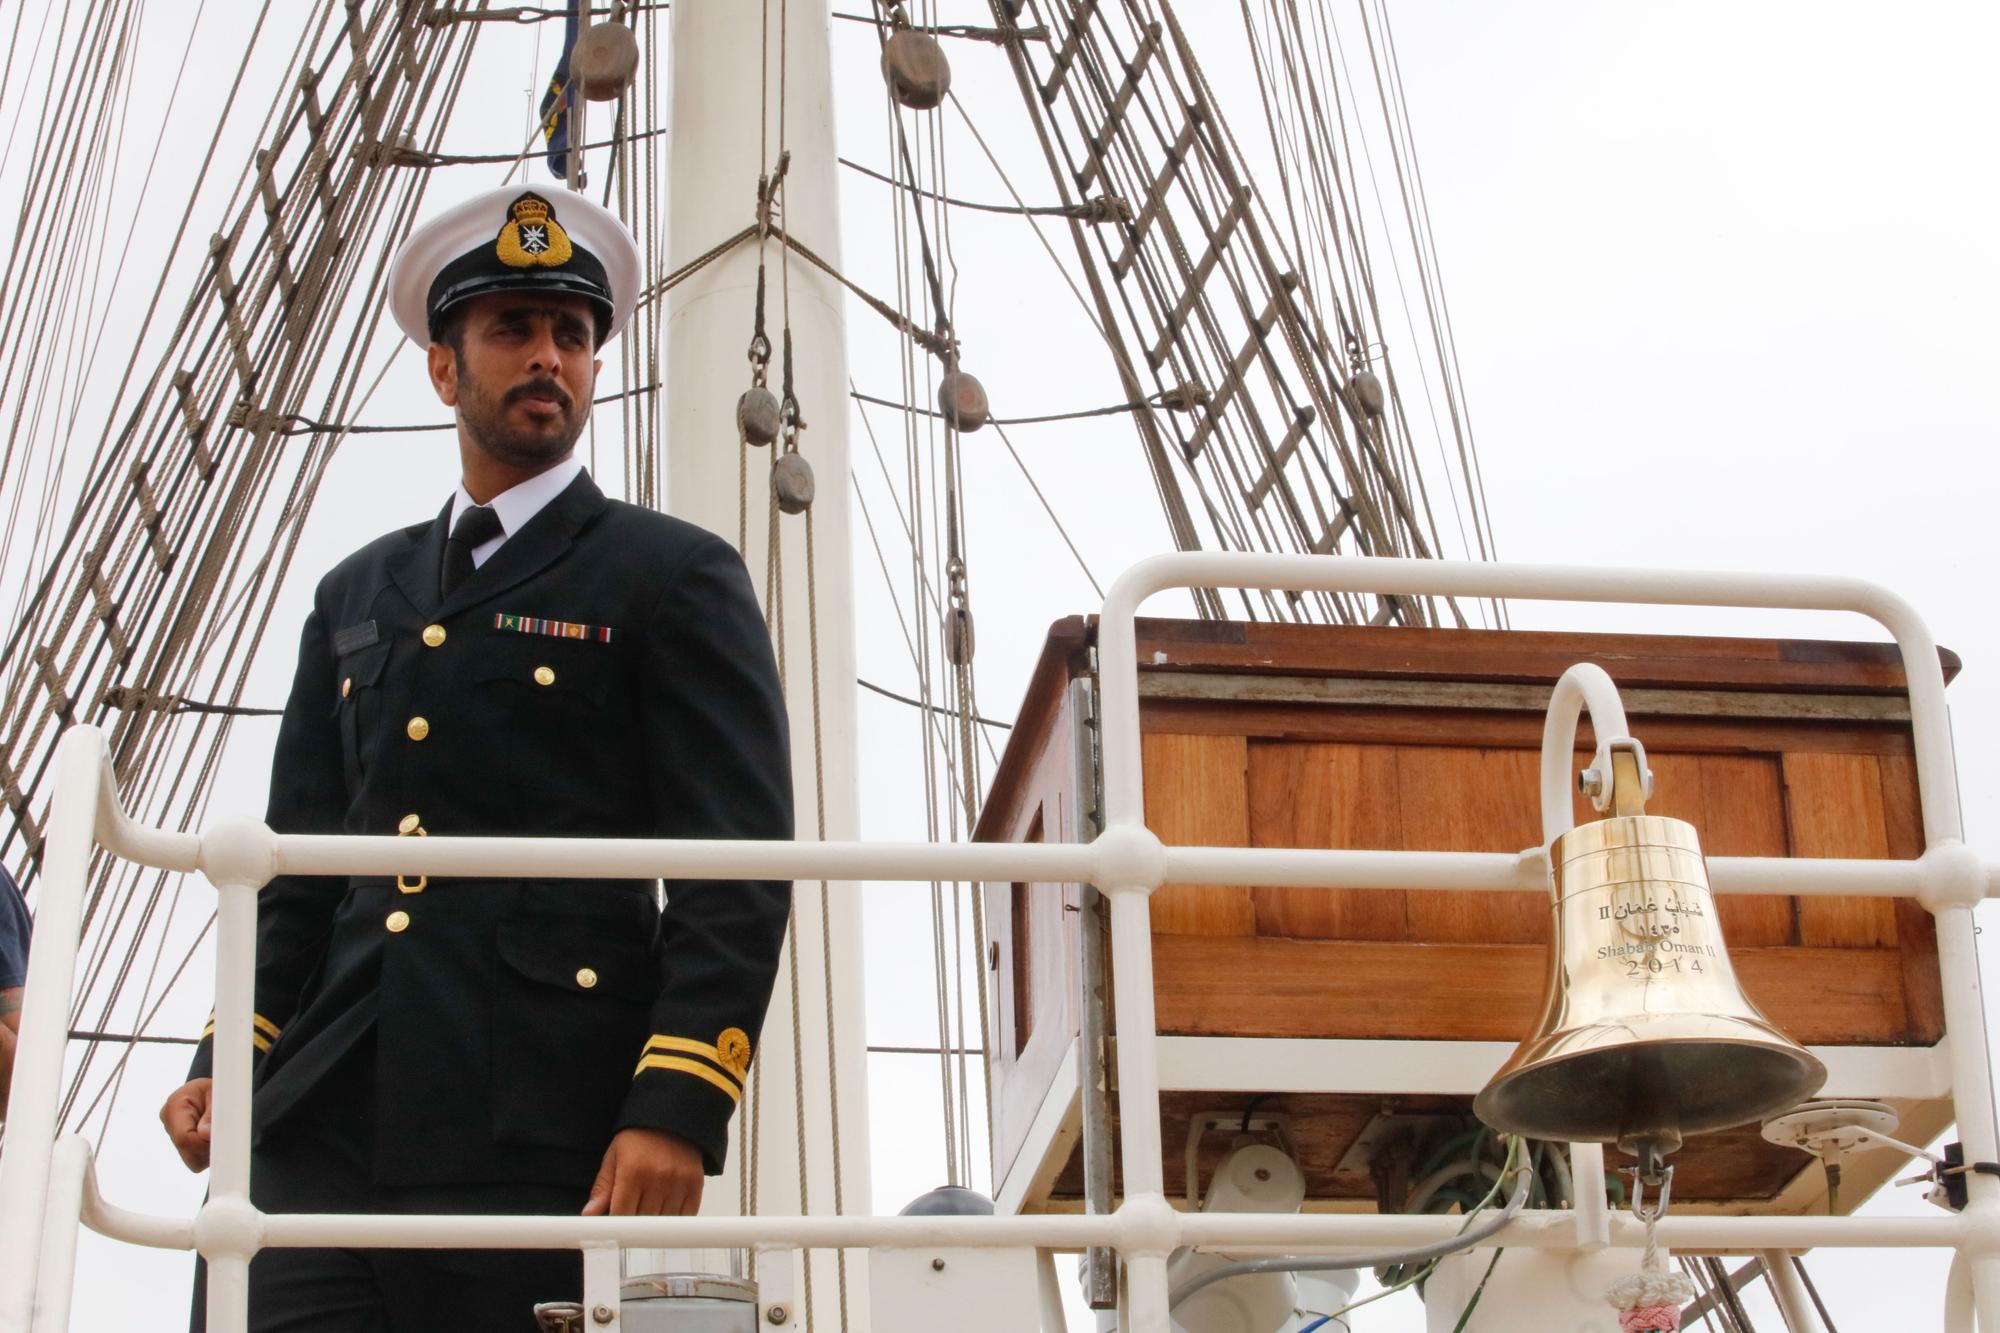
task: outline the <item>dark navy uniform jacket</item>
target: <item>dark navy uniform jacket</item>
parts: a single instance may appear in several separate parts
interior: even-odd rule
[[[769,639],[741,558],[723,539],[669,516],[608,499],[581,473],[446,599],[438,591],[448,516],[385,536],[345,560],[319,584],[277,744],[267,821],[278,832],[790,839],[793,828],[786,717]],[[377,1181],[395,1184],[519,1181],[588,1185],[614,1133],[632,1125],[676,1132],[698,1145],[715,1174],[769,998],[789,908],[789,882],[669,881],[662,913],[651,882],[284,877],[259,894],[254,1132],[262,1143],[319,1090],[349,1051],[373,1052],[373,1123]],[[210,1034],[198,1050],[192,1076],[210,1073]]]

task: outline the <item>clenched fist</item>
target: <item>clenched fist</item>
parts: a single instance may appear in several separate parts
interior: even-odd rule
[[[167,1134],[189,1171],[198,1172],[209,1167],[211,1147],[211,1106],[212,1078],[196,1078],[171,1093],[162,1106],[160,1118]]]

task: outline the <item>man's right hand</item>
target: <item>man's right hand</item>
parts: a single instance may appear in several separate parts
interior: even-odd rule
[[[160,1118],[166,1132],[183,1161],[191,1172],[198,1172],[209,1167],[211,1146],[211,1104],[212,1078],[198,1078],[189,1081],[171,1094],[162,1106]]]

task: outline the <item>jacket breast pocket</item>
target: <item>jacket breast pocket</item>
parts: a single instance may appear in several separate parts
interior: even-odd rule
[[[364,740],[371,736],[380,718],[380,699],[382,680],[391,645],[385,642],[372,645],[341,656],[337,661],[336,678],[338,682],[333,707],[341,735],[345,776],[350,794],[358,789],[365,775]]]
[[[502,924],[497,939],[499,962],[493,1005],[493,1135],[498,1143],[601,1152],[608,1144],[644,1042],[650,1005],[658,987],[650,944],[593,920],[551,916],[522,916]]]
[[[498,635],[481,644],[471,674],[474,683],[504,693],[511,706],[601,707],[614,687],[619,668],[615,649],[609,645],[552,636]]]

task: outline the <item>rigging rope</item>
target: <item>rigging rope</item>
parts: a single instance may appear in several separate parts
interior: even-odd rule
[[[1079,204],[1032,206],[987,204],[953,198],[925,190],[846,158],[839,158],[841,164],[866,176],[907,191],[916,196],[956,207],[999,214],[1066,217],[1083,221],[1104,223],[1132,221],[1131,205],[1123,199],[1104,195],[1094,196]]]

